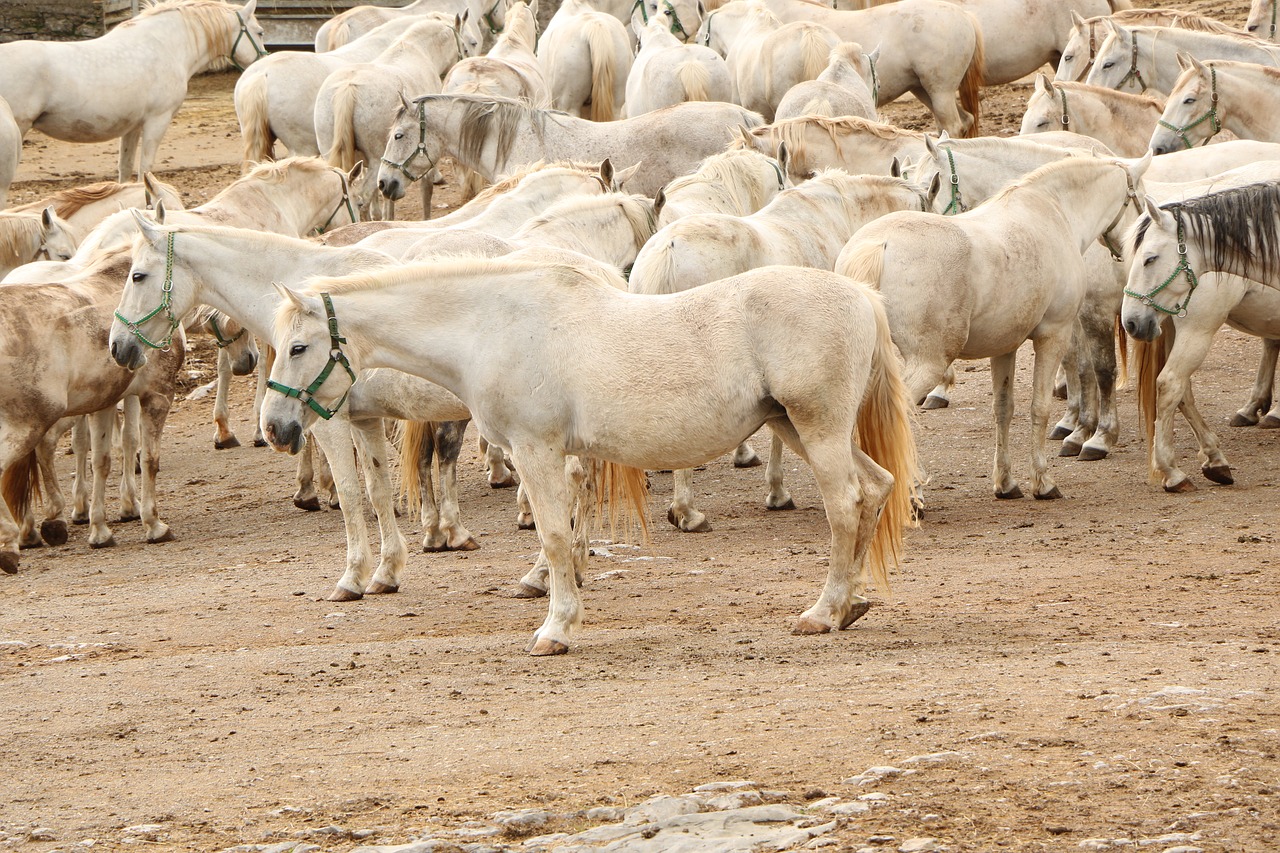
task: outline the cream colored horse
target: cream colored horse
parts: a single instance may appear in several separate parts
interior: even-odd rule
[[[1245,30],[1250,33],[1272,41],[1277,41],[1277,11],[1280,4],[1273,0],[1252,0],[1246,23]]]
[[[597,266],[494,260],[413,265],[398,271],[311,282],[304,296],[290,292],[275,321],[281,352],[272,379],[283,386],[304,387],[319,374],[336,345],[329,324],[348,341],[341,350],[355,367],[394,366],[443,382],[467,404],[482,431],[509,450],[530,497],[550,575],[548,615],[529,646],[533,655],[566,653],[583,611],[573,571],[586,556],[575,547],[571,510],[588,471],[567,457],[588,454],[599,490],[643,513],[643,468],[686,468],[717,456],[768,422],[813,468],[833,532],[827,583],[817,602],[802,614],[794,630],[807,635],[846,627],[866,612],[865,584],[871,578],[884,585],[887,562],[899,552],[916,472],[910,418],[880,301],[864,287],[824,271],[772,267],[660,299],[620,292],[621,279]],[[264,429],[276,448],[296,452],[315,412],[278,393],[263,408]],[[335,370],[314,390],[318,404],[333,407],[351,385],[345,373]],[[700,359],[677,377],[668,365],[690,356],[688,340],[701,340]],[[495,337],[488,332],[496,321],[510,333]],[[572,366],[549,372],[546,365]]]
[[[21,152],[23,135],[16,122],[7,101],[0,97],[0,211],[7,207],[7,194],[18,168]]]
[[[74,242],[78,245],[105,219],[112,214],[128,208],[149,209],[161,201],[170,209],[179,209],[183,207],[180,195],[176,188],[147,174],[144,182],[121,184],[114,181],[107,181],[57,191],[40,200],[16,206],[11,211],[38,213],[47,207],[53,207],[56,214],[65,221]]]
[[[1042,167],[973,210],[950,217],[906,212],[887,215],[859,231],[840,254],[835,271],[878,284],[885,298],[895,341],[907,362],[905,380],[913,400],[920,400],[941,381],[948,366],[957,358],[990,358],[995,403],[996,447],[993,484],[997,498],[1017,498],[1023,494],[1011,472],[1008,437],[1013,409],[1013,372],[1018,349],[1028,339],[1035,345],[1031,414],[1032,493],[1038,500],[1062,496],[1047,471],[1046,442],[1053,375],[1066,352],[1087,285],[1083,252],[1118,221],[1149,163],[1150,155],[1131,167],[1120,161],[1074,156]]]
[[[888,174],[893,162],[915,161],[925,153],[925,135],[921,132],[904,129],[893,125],[850,116],[831,118],[819,116],[803,116],[781,120],[740,135],[734,145],[751,148],[773,157],[785,147],[788,154],[787,172],[793,180],[802,181],[811,173],[828,168],[841,168],[853,173]]]
[[[1149,88],[1163,94],[1171,91],[1183,69],[1177,55],[1184,52],[1204,60],[1215,59],[1275,65],[1280,64],[1280,46],[1244,34],[1226,35],[1166,27],[1123,26],[1108,20],[1103,24],[1109,33],[1098,49],[1093,65],[1085,79],[1086,83],[1124,91],[1145,92]]]
[[[776,159],[752,149],[736,148],[705,158],[694,173],[676,178],[660,190],[655,200],[659,227],[663,227],[684,216],[700,213],[722,213],[745,216],[755,213],[792,184],[787,176],[788,152],[783,144]]]
[[[253,16],[257,0],[236,7],[212,0],[171,0],[151,7],[97,39],[76,42],[18,41],[0,45],[0,97],[7,101],[22,137],[33,127],[54,138],[72,142],[103,142],[120,137],[119,180],[123,182],[151,170],[161,139],[185,98],[190,77],[228,60],[243,69],[265,54],[262,29]]]
[[[731,101],[733,88],[729,68],[719,54],[705,46],[684,43],[671,33],[665,19],[655,16],[639,31],[640,49],[632,65],[626,84],[626,116],[631,117],[686,101]]]
[[[8,275],[21,266],[40,260],[67,261],[74,255],[76,244],[65,221],[58,217],[52,206],[37,212],[0,211],[0,280],[4,280]]]
[[[1223,128],[1240,138],[1268,142],[1280,142],[1280,119],[1275,110],[1258,107],[1272,102],[1280,92],[1280,70],[1252,63],[1215,60],[1204,62],[1187,55],[1178,55],[1182,71],[1173,87],[1163,113],[1150,138],[1150,148],[1159,154],[1206,143]]]
[[[592,121],[609,122],[622,115],[626,94],[626,82],[632,63],[631,42],[624,25],[611,15],[594,10],[586,0],[564,0],[539,40],[536,53],[554,108]]]
[[[450,20],[456,16],[466,16],[472,24],[467,35],[480,37],[480,48],[485,49],[492,45],[497,35],[505,26],[505,17],[510,0],[415,0],[404,6],[394,7],[364,5],[348,9],[325,22],[317,30],[314,42],[314,52],[318,54],[339,49],[363,37],[384,24],[398,19],[404,25],[404,19],[436,12]],[[471,30],[478,25],[481,29]]]
[[[875,64],[879,55],[878,49],[868,54],[855,42],[843,42],[831,50],[827,66],[815,80],[800,83],[789,89],[777,106],[775,121],[809,115],[836,117],[841,116],[856,116],[877,122]]]
[[[1050,82],[1045,74],[1039,72],[1022,121],[1020,134],[1026,136],[1052,131],[1065,130],[1097,139],[1113,152],[1128,157],[1140,157],[1148,148],[1151,135],[1164,108],[1163,102],[1153,98],[1080,83]]]
[[[1086,19],[1073,12],[1071,16],[1073,25],[1057,66],[1054,77],[1056,82],[1081,82],[1090,69],[1099,47],[1108,35],[1104,22],[1108,20],[1125,25],[1163,26],[1214,33],[1235,35],[1241,32],[1232,26],[1194,12],[1169,9],[1128,9],[1109,15],[1096,16]]]
[[[617,168],[628,168],[643,161],[643,167],[628,183],[628,190],[653,197],[669,180],[693,170],[702,159],[725,148],[736,126],[756,127],[764,123],[760,116],[735,105],[710,102],[685,103],[623,121],[598,123],[504,99],[454,95],[421,96],[398,113],[379,174],[379,189],[392,200],[403,196],[406,185],[421,178],[445,154],[492,181],[538,162],[569,159],[598,162],[609,158]]]

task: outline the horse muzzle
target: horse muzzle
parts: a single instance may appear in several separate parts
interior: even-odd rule
[[[1149,342],[1154,340],[1159,336],[1161,331],[1159,319],[1149,314],[1145,316],[1122,316],[1123,326],[1127,334],[1136,340]]]
[[[378,181],[378,190],[387,198],[394,201],[403,198],[406,189],[398,177],[380,177]]]
[[[130,339],[121,340],[113,338],[110,344],[110,352],[113,359],[117,364],[131,371],[135,371],[143,367],[147,361],[145,353],[137,341]]]
[[[290,455],[295,455],[301,451],[305,443],[305,435],[301,424],[293,420],[282,422],[272,420],[264,423],[263,434],[270,445],[278,452],[286,452]]]
[[[233,375],[241,376],[250,374],[256,369],[258,362],[258,357],[256,353],[252,352],[246,352],[232,362],[231,367]]]

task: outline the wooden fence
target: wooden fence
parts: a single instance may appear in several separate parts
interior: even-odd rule
[[[256,16],[266,32],[266,42],[269,47],[296,47],[313,45],[315,32],[324,21],[341,12],[358,5],[404,6],[411,0],[258,0]],[[147,5],[146,0],[102,0],[104,26],[109,28],[135,15]]]

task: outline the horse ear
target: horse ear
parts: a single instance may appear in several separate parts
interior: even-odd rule
[[[928,204],[926,209],[933,209],[935,200],[941,191],[942,184],[940,172],[935,172],[926,193]]]
[[[42,227],[46,232],[55,225],[56,217],[56,212],[52,206],[47,206],[41,212],[41,223]]]
[[[873,63],[878,62],[881,52],[881,44],[877,43],[876,47],[871,52],[867,53],[864,52],[866,57]]]
[[[1176,228],[1177,224],[1172,214],[1160,207],[1156,200],[1147,194],[1144,198],[1146,210],[1152,221],[1158,223],[1164,228],[1171,230]]]
[[[929,154],[936,159],[940,159],[940,150],[938,144],[939,140],[934,138],[931,134],[926,133],[924,137],[926,148]]]
[[[298,294],[294,291],[278,282],[272,281],[272,286],[282,298],[287,299],[294,307],[297,311],[305,313],[307,309],[306,305]]]
[[[157,223],[143,212],[136,209],[130,209],[136,224],[141,234],[150,242],[157,245],[161,243],[164,238],[163,234],[157,226]]]
[[[158,200],[155,205],[153,210],[153,214],[156,224],[164,224],[166,208],[163,200]]]
[[[624,169],[615,171],[614,180],[615,187],[619,190],[636,174],[642,165],[642,161]]]
[[[346,178],[349,186],[353,186],[359,183],[365,173],[366,165],[363,159],[356,162],[350,171],[346,173]]]
[[[666,203],[665,188],[660,188],[657,193],[654,200],[654,216],[657,217],[660,213]]]
[[[1191,64],[1191,55],[1185,52],[1179,51],[1176,55],[1176,59],[1180,69],[1184,71],[1192,67]]]
[[[1073,24],[1077,30],[1082,31],[1086,28],[1087,22],[1076,10],[1072,9],[1070,13]]]
[[[257,0],[247,0],[247,1],[241,10],[241,16],[246,23],[255,13],[257,4]]]
[[[1131,177],[1132,183],[1137,184],[1142,178],[1151,164],[1155,152],[1148,150],[1142,158],[1135,160],[1126,160],[1121,162],[1128,171]]]
[[[1198,71],[1202,73],[1209,73],[1209,67],[1192,55],[1188,54],[1188,59],[1192,66]]]
[[[790,175],[789,168],[792,157],[790,147],[784,142],[780,142],[778,149],[778,153],[776,158],[779,164],[782,173],[784,177]]]
[[[889,173],[891,177],[897,178],[901,178],[903,177],[901,164],[898,157],[895,155],[890,165]]]
[[[1039,72],[1036,77],[1035,84],[1036,91],[1048,93],[1050,90],[1051,84],[1047,75],[1043,72]]]
[[[613,184],[615,172],[611,159],[606,157],[600,164],[599,169],[599,175],[604,185],[616,190]]]
[[[402,90],[398,92],[402,105],[404,112],[413,112],[413,105]]]

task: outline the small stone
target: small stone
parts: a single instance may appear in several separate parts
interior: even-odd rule
[[[1103,838],[1091,838],[1082,840],[1077,846],[1082,849],[1087,850],[1103,850],[1111,848],[1110,840]]]
[[[743,808],[761,804],[765,801],[758,791],[745,790],[713,798],[706,803],[711,810],[723,811]]]
[[[964,757],[962,753],[953,751],[940,752],[915,756],[903,760],[899,763],[906,765],[921,764],[928,765],[939,765],[951,762],[955,759]]]
[[[871,811],[871,806],[864,802],[856,801],[834,806],[827,810],[832,814],[844,816],[863,814]]]
[[[857,799],[860,801],[869,802],[887,802],[890,798],[888,795],[881,792],[873,792],[867,794],[859,795]]]
[[[158,840],[160,835],[166,830],[166,826],[162,824],[142,824],[125,828],[122,832],[125,839],[132,839],[150,842],[154,842]]]
[[[876,834],[868,837],[867,842],[870,845],[888,845],[893,843],[897,840],[895,836],[884,834]]]
[[[709,783],[700,785],[693,789],[695,793],[719,793],[757,787],[755,782],[744,780],[729,781]]]
[[[1202,848],[1189,845],[1180,845],[1175,847],[1167,848],[1162,853],[1204,853]]]
[[[497,812],[491,816],[496,823],[505,829],[517,832],[529,832],[545,825],[551,819],[551,815],[544,810],[531,808]]]
[[[827,810],[831,807],[841,802],[841,798],[833,796],[813,801],[807,805],[808,808],[823,811]]]
[[[875,784],[885,779],[902,775],[903,770],[892,766],[872,766],[856,776],[843,780],[843,784],[863,786]]]
[[[827,792],[820,788],[813,788],[805,791],[802,796],[807,801],[818,800],[827,797]]]
[[[939,844],[935,838],[927,837],[916,837],[908,840],[898,847],[899,853],[929,853],[932,851],[937,851],[941,849]]]
[[[614,822],[622,820],[624,816],[624,810],[616,807],[598,807],[589,809],[584,813],[584,817],[589,820],[607,822]]]
[[[835,846],[840,843],[837,839],[826,837],[820,837],[810,841],[804,846],[808,849],[816,849]]]
[[[1155,846],[1176,845],[1185,844],[1199,840],[1201,834],[1197,833],[1170,833],[1157,837],[1148,839],[1144,839],[1138,842],[1138,846],[1144,847]]]
[[[939,823],[944,821],[945,819],[942,815],[930,813],[925,815],[920,818],[920,823]]]
[[[32,830],[28,833],[27,837],[29,841],[44,842],[49,842],[56,841],[56,835],[51,828],[41,827]]]

